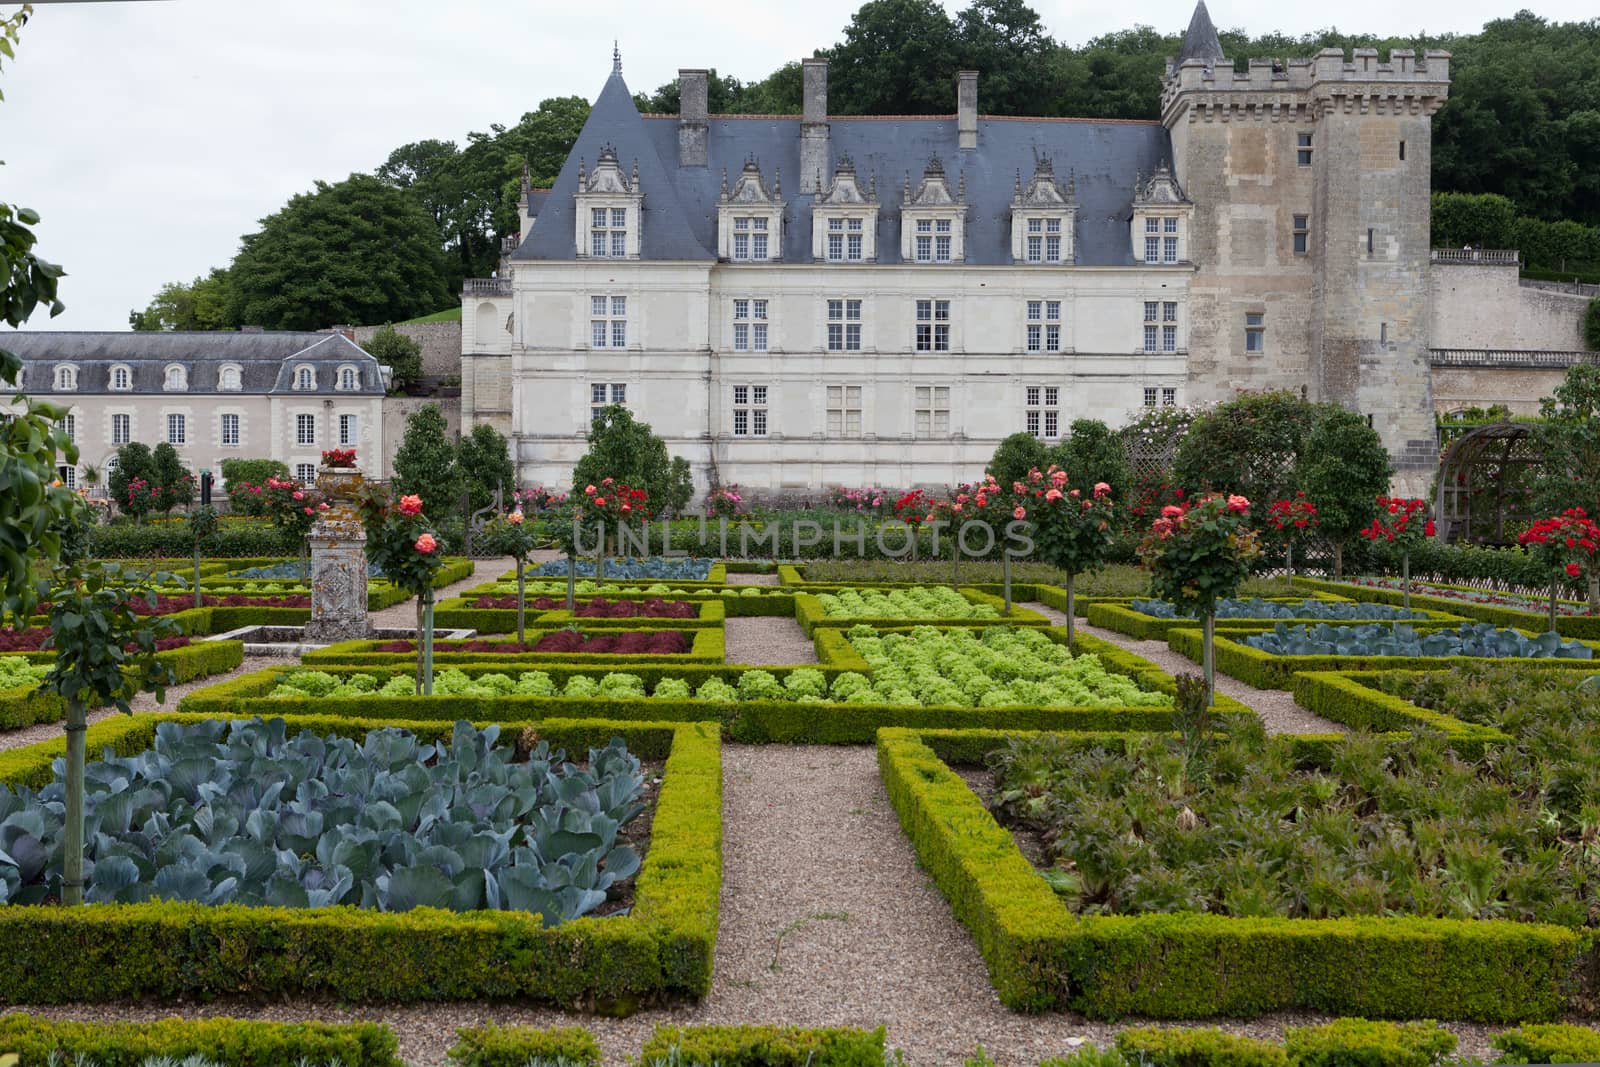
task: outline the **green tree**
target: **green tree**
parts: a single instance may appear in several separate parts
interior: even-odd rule
[[[1071,423],[1069,436],[1061,441],[1050,453],[1050,461],[1068,474],[1067,487],[1091,496],[1096,482],[1105,482],[1110,486],[1113,501],[1122,506],[1127,505],[1133,482],[1126,449],[1119,434],[1111,430],[1100,420],[1080,419]]]
[[[422,376],[422,352],[420,344],[412,338],[398,332],[390,325],[386,324],[374,334],[364,347],[377,361],[391,369],[390,392],[397,394],[402,393],[419,382]]]
[[[455,514],[459,509],[464,482],[455,447],[449,439],[447,422],[438,404],[427,404],[407,417],[402,440],[393,460],[393,487],[396,495],[415,495],[422,498],[424,511],[434,516]]]
[[[1187,491],[1220,491],[1242,495],[1261,509],[1296,489],[1296,470],[1305,451],[1306,437],[1317,416],[1316,406],[1290,391],[1246,393],[1211,410],[1194,423],[1178,449],[1173,474]]]
[[[659,513],[667,507],[672,497],[672,462],[663,439],[654,434],[649,424],[635,421],[626,407],[610,404],[592,423],[587,437],[588,449],[573,471],[574,496],[578,496],[586,485],[598,485],[607,477],[646,492],[648,513]]]
[[[369,175],[354,175],[334,185],[318,182],[313,193],[295,195],[282,210],[262,220],[262,230],[244,237],[241,249],[230,270],[233,318],[272,329],[323,329],[339,323],[367,323],[407,319],[438,310],[449,302],[444,261],[439,249],[436,228],[413,198]]]
[[[492,505],[495,489],[502,490],[502,502],[509,502],[515,486],[515,471],[505,437],[488,424],[479,424],[460,439],[457,452],[457,460],[470,500],[470,510],[475,511]]]
[[[960,44],[954,22],[936,0],[869,0],[856,11],[844,32],[843,41],[825,53],[829,61],[829,106],[834,112],[845,114],[948,114],[954,100],[954,77],[959,64]]]
[[[131,311],[129,317],[130,327],[136,331],[213,331],[234,329],[239,324],[230,317],[230,294],[227,270],[217,268],[204,277],[197,277],[188,284],[173,282],[163,286],[144,311]]]
[[[694,494],[694,485],[691,466],[686,458],[679,456],[674,456],[671,461],[667,496],[664,509],[675,516],[684,514]]]
[[[961,67],[981,72],[980,103],[984,112],[1000,114],[1040,114],[1041,103],[1058,97],[1066,87],[1067,55],[1045,32],[1039,15],[1022,0],[975,0],[956,17],[956,29]]]
[[[1377,516],[1377,497],[1387,494],[1393,467],[1378,433],[1358,413],[1331,406],[1324,410],[1313,426],[1307,442],[1306,457],[1299,470],[1299,486],[1315,506],[1318,532],[1329,540],[1334,554],[1334,577],[1343,577],[1343,549]],[[1273,501],[1262,500],[1255,513],[1264,516]]]
[[[118,448],[115,466],[108,478],[108,489],[112,500],[121,512],[139,519],[151,509],[153,502],[147,493],[136,493],[130,498],[130,488],[133,483],[141,481],[147,486],[157,485],[156,468],[152,453],[149,447],[139,442],[131,442]]]
[[[1590,350],[1600,351],[1600,298],[1591,299],[1586,308],[1584,322],[1584,331],[1585,343]]]
[[[1030,433],[1018,432],[1003,439],[997,447],[986,469],[1008,493],[1015,482],[1023,481],[1031,469],[1045,470],[1050,464],[1050,451],[1040,440]]]
[[[1531,444],[1543,461],[1533,482],[1535,510],[1541,515],[1558,515],[1568,508],[1581,507],[1592,517],[1600,513],[1600,367],[1580,364],[1568,368],[1563,384],[1541,402],[1540,420],[1531,425]]]
[[[194,475],[188,470],[174,447],[169,442],[160,442],[152,452],[153,470],[153,482],[156,488],[159,509],[168,514],[175,507],[184,506],[193,501],[195,490]]]

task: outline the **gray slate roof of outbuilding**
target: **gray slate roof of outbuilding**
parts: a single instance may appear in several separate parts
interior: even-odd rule
[[[109,393],[112,365],[127,365],[132,373],[132,394],[164,394],[165,368],[175,363],[186,367],[188,394],[217,394],[222,364],[237,364],[241,370],[241,394],[284,393],[354,395],[382,395],[384,390],[377,360],[341,333],[301,332],[81,332],[19,331],[0,333],[0,346],[17,354],[23,361],[22,390],[37,395],[53,394],[55,365],[68,362],[78,367],[78,394]],[[293,390],[293,369],[304,362],[318,367],[315,390]],[[353,391],[336,389],[336,367],[351,363],[358,371],[359,388]]]
[[[964,172],[968,202],[966,263],[1010,264],[1010,205],[1019,173],[1025,188],[1039,156],[1049,156],[1061,187],[1074,178],[1078,203],[1078,265],[1133,266],[1128,226],[1136,177],[1172,160],[1167,129],[1155,122],[979,117],[977,150],[959,150],[956,116],[829,118],[832,161],[851,156],[862,190],[876,176],[879,204],[878,263],[900,262],[899,205],[908,172],[914,190],[932,156],[941,157],[953,191]],[[624,174],[630,174],[637,158],[644,200],[641,259],[708,262],[715,259],[717,208],[724,168],[731,186],[749,156],[758,159],[769,190],[780,171],[786,207],[783,262],[811,263],[811,195],[799,195],[799,116],[712,116],[709,123],[708,167],[678,167],[677,116],[640,116],[619,73],[609,77],[528,238],[512,257],[517,260],[575,260],[574,199],[580,157],[592,167],[603,145],[614,145]]]

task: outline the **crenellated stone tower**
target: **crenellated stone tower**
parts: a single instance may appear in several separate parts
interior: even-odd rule
[[[1428,358],[1428,309],[1431,118],[1449,94],[1449,52],[1396,50],[1382,63],[1374,49],[1325,50],[1312,59],[1253,60],[1242,74],[1224,57],[1206,7],[1200,0],[1177,58],[1169,62],[1162,97],[1162,120],[1170,132],[1178,180],[1196,205],[1189,258],[1197,265],[1191,289],[1189,399],[1221,401],[1244,389],[1303,388],[1314,399],[1336,401],[1368,416],[1395,458],[1402,486],[1420,492],[1436,459]]]

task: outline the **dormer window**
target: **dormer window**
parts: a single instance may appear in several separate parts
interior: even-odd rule
[[[1131,227],[1132,251],[1135,259],[1149,265],[1177,265],[1190,260],[1187,242],[1194,205],[1186,196],[1168,167],[1163,162],[1147,180],[1142,175],[1137,178],[1132,206]]]
[[[359,375],[357,369],[350,365],[343,365],[338,369],[337,388],[342,391],[356,391],[359,387]]]
[[[635,160],[631,179],[623,174],[615,149],[609,145],[603,148],[592,173],[581,162],[578,182],[575,242],[579,258],[638,258],[640,251],[639,225],[642,196],[639,186],[638,164]]]
[[[725,172],[719,199],[719,257],[737,262],[762,262],[782,257],[783,202],[781,196],[781,176],[775,172],[771,193],[767,188],[758,161],[752,157],[746,163],[733,188],[729,189]]]
[[[224,365],[219,369],[218,386],[219,391],[240,391],[242,387],[242,379],[240,367],[233,365]]]
[[[187,373],[186,368],[179,364],[172,364],[165,367],[163,385],[165,391],[187,391]]]
[[[1037,266],[1071,264],[1075,258],[1073,234],[1076,212],[1075,179],[1070,176],[1065,189],[1056,181],[1050,159],[1042,156],[1037,162],[1034,173],[1025,190],[1018,173],[1012,204],[1012,252],[1014,262]]]
[[[113,391],[131,391],[131,369],[125,365],[115,365],[110,369],[109,388]]]
[[[876,229],[878,209],[875,178],[864,194],[859,187],[853,163],[848,156],[842,156],[836,168],[833,181],[826,194],[817,197],[813,206],[812,254],[815,260],[833,263],[852,263],[871,262],[877,260]]]
[[[64,364],[55,367],[54,388],[56,392],[76,391],[78,387],[78,377],[77,366]]]
[[[293,383],[293,388],[298,391],[310,391],[316,389],[316,377],[314,368],[306,365],[295,367]]]
[[[903,260],[923,264],[940,264],[965,261],[964,224],[966,211],[964,174],[956,192],[952,192],[941,161],[935,156],[928,164],[921,181],[913,192],[908,175],[903,195],[901,256]]]

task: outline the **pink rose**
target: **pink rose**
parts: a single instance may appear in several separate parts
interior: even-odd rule
[[[592,484],[590,484],[585,486],[585,493],[592,496],[597,492],[596,487]]]
[[[520,510],[515,510],[507,516],[507,521],[514,525],[519,525],[523,523],[524,519],[524,513]]]
[[[430,554],[436,550],[437,546],[437,542],[433,535],[425,532],[416,541],[414,547],[419,553]]]
[[[325,511],[329,510],[329,506],[326,502],[318,503],[318,510]]]
[[[1103,496],[1110,492],[1110,487],[1108,483],[1102,482],[1097,482],[1093,488],[1094,497],[1098,498]]]
[[[601,497],[596,497],[593,502],[597,506],[601,507],[605,506],[605,498]]]
[[[303,508],[304,514],[309,515],[314,514],[314,510],[309,506]]]
[[[1058,488],[1052,488],[1045,493],[1045,499],[1053,502],[1062,498],[1063,495]]]
[[[412,516],[420,514],[422,510],[422,502],[419,495],[407,495],[401,497],[395,508],[403,515]]]
[[[1183,510],[1179,507],[1175,505],[1167,505],[1162,508],[1161,514],[1163,519],[1170,520],[1174,520],[1180,518],[1183,514]]]
[[[1239,512],[1247,511],[1250,506],[1250,502],[1241,495],[1228,495],[1226,507],[1228,511]]]
[[[1014,519],[1019,520],[1025,519],[1026,515],[1026,508],[1019,506],[1014,509],[1013,514]]]
[[[298,501],[304,499],[304,493],[301,491],[295,491],[292,495],[292,499]]]
[[[1067,473],[1063,470],[1057,469],[1051,473],[1050,479],[1053,485],[1057,488],[1064,486],[1067,480]]]

